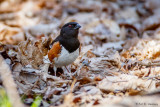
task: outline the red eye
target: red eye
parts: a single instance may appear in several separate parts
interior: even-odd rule
[[[70,27],[72,27],[72,25],[67,25]]]

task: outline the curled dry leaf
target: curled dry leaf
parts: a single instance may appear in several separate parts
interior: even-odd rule
[[[136,40],[138,39],[133,40],[131,43],[133,42],[135,45],[134,41],[135,43],[135,41],[138,43],[133,47],[129,50],[131,51],[129,52],[131,56],[135,56],[137,59],[142,60],[146,58],[147,59],[154,59],[159,58],[159,48],[160,50],[159,45],[159,41],[157,40],[152,40],[148,39],[140,40],[138,42]],[[122,55],[125,56],[125,51],[124,52],[123,50]]]
[[[160,15],[158,14],[154,14],[156,15],[151,16],[144,20],[143,25],[143,31],[150,30],[154,30],[160,26]]]
[[[139,17],[136,11],[136,8],[134,7],[125,7],[125,8],[120,10],[120,11],[115,13],[116,20],[121,23],[125,23],[134,24],[139,22]]]
[[[46,55],[48,50],[46,49],[48,48],[45,48],[43,43],[45,43],[41,40],[37,41],[26,40],[28,41],[22,42],[19,44],[18,52],[18,56],[17,57],[24,67],[25,66],[29,65],[32,66],[34,68],[38,69],[40,65],[44,64],[43,63],[43,56],[45,56]],[[46,46],[46,43],[45,44]]]
[[[93,58],[88,59],[90,60],[90,62],[89,66],[90,70],[102,72],[103,71],[107,71],[109,69],[113,69],[111,70],[115,69],[115,70],[119,68],[121,64],[120,59],[119,53],[116,51],[108,50],[107,52],[106,50],[106,55],[108,56],[104,56]]]
[[[124,44],[124,41],[121,41],[117,42],[111,42],[105,43],[100,47],[101,46],[97,47],[98,48],[94,50],[94,54],[95,53],[99,55],[107,55],[108,51],[112,49],[112,48],[116,50],[117,50],[117,51],[122,49],[122,45]]]
[[[106,40],[111,42],[115,41],[119,41],[123,39],[120,37],[120,30],[119,25],[112,20],[104,19],[105,20],[98,21],[94,21],[91,23],[85,26],[85,28],[84,28],[86,33],[92,35],[97,35],[96,38],[100,40],[102,40],[106,39]]]
[[[23,34],[21,35],[18,36],[20,37],[17,37],[18,33],[19,35],[22,30],[20,28],[16,28],[10,27],[0,23],[0,41],[5,44],[16,44],[20,41],[23,41],[24,39]]]
[[[152,80],[149,80],[145,79],[147,80],[143,79],[145,80],[139,78],[136,76],[124,74],[117,76],[113,76],[107,77],[101,81],[99,82],[98,87],[102,90],[115,92],[118,91],[128,90],[131,89],[140,91],[145,90],[154,90],[155,88],[155,82],[152,82]],[[152,84],[152,87],[149,86]]]
[[[57,28],[59,24],[60,23],[53,23],[55,24],[51,23],[53,24],[41,24],[27,28],[25,28],[26,32],[28,32],[34,37],[36,37],[42,35],[56,34],[58,33],[55,31],[58,31],[54,29],[58,29]]]

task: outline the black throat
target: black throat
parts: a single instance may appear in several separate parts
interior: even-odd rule
[[[71,38],[69,39],[62,39],[60,40],[60,44],[62,44],[62,45],[65,49],[69,51],[69,53],[71,53],[75,51],[79,48],[80,44],[79,40],[76,38]]]
[[[79,38],[63,38],[62,36],[58,36],[53,42],[52,44],[55,42],[59,41],[60,43],[65,49],[69,51],[69,53],[71,53],[75,51],[79,48],[80,44],[79,40],[77,39]]]

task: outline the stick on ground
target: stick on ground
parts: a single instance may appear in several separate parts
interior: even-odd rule
[[[17,88],[12,76],[11,71],[9,67],[6,63],[4,59],[3,59],[1,55],[0,56],[0,75],[2,79],[3,85],[5,88],[7,92],[7,94],[10,100],[13,107],[24,107],[23,103],[21,101],[20,97],[18,93]]]

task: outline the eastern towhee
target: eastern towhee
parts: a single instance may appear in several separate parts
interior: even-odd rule
[[[80,51],[80,43],[78,39],[79,28],[81,28],[81,26],[76,22],[70,22],[68,23],[67,23],[61,28],[60,35],[52,42],[50,46],[50,50],[48,52],[48,57],[51,63],[52,62],[54,65],[54,70],[56,76],[56,71],[58,67],[66,66],[74,62],[79,55]]]

